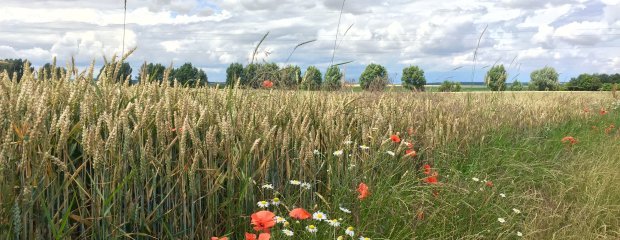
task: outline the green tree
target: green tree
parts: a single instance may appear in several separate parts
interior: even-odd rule
[[[123,62],[121,65],[116,77],[116,79],[113,79],[113,82],[120,83],[125,82],[123,81],[127,80],[131,83],[131,79],[132,69],[128,62]],[[115,69],[117,63],[107,63],[101,68],[97,78],[98,79],[102,76],[104,69],[106,72],[106,74],[109,74],[108,78],[113,78],[114,69]]]
[[[602,88],[603,84],[600,79],[598,75],[585,74],[581,74],[576,78],[572,78],[568,84],[567,82],[567,90],[572,91],[598,91]]]
[[[163,82],[166,69],[167,68],[163,65],[158,63],[156,64],[151,63],[147,64],[146,65],[146,61],[141,67],[140,71],[137,78],[139,81],[152,82],[156,81],[160,83]],[[169,82],[170,80],[171,79],[166,80]]]
[[[448,81],[447,80],[443,82],[438,89],[439,92],[460,92],[462,89],[460,82],[456,82]]]
[[[415,90],[424,91],[424,87],[426,84],[426,79],[424,75],[424,71],[420,68],[417,66],[410,66],[403,69],[401,80],[402,83],[404,88],[411,90]]]
[[[300,83],[302,79],[301,74],[301,70],[299,66],[289,65],[280,70],[280,75],[278,85],[285,88],[292,89],[296,87]]]
[[[240,85],[244,86],[248,86],[250,82],[257,81],[255,80],[257,77],[257,73],[259,66],[258,64],[253,63],[245,66],[242,76]]]
[[[517,80],[516,80],[511,84],[510,89],[512,91],[523,91],[523,87],[522,83]]]
[[[326,71],[323,83],[323,87],[328,90],[340,90],[342,87],[342,81],[343,75],[340,70],[338,66],[330,66]]]
[[[47,63],[42,66],[39,72],[39,79],[42,80],[56,80],[60,79],[63,75],[67,74],[67,70],[63,67],[56,67],[56,63],[54,58],[54,62],[50,64],[51,63]]]
[[[190,63],[186,63],[173,71],[173,79],[175,79],[182,85],[187,85],[194,86],[198,85],[202,86],[208,84],[208,79],[206,73],[201,69],[196,68]]]
[[[367,66],[361,75],[359,79],[361,88],[365,90],[382,90],[386,86],[388,81],[387,76],[388,78],[387,70],[382,66],[374,63]]]
[[[301,85],[301,89],[308,90],[317,90],[320,88],[322,81],[321,73],[317,68],[313,66],[309,66],[304,74],[304,76]]]
[[[530,76],[531,80],[528,86],[529,90],[546,91],[555,91],[559,90],[560,86],[559,81],[559,75],[554,68],[550,67],[545,67],[545,68],[533,71]]]
[[[27,60],[17,59],[3,59],[5,60],[0,60],[0,73],[4,72],[5,70],[9,73],[9,78],[12,79],[16,77],[17,81],[20,81],[23,75],[24,71],[24,65],[26,64]],[[31,70],[35,70],[32,67]]]
[[[493,66],[487,73],[485,77],[485,82],[489,88],[493,91],[504,91],[506,88],[506,82],[508,74],[507,73],[503,65],[499,65],[497,66]]]
[[[243,78],[243,65],[239,63],[234,63],[230,64],[226,71],[226,85],[230,86],[235,85],[238,80]]]
[[[266,80],[269,80],[273,82],[276,86],[280,85],[279,80],[279,66],[275,63],[262,63],[261,65],[260,63],[257,72],[257,77],[256,81],[252,82],[251,85],[254,88],[258,88],[262,86],[262,82]]]

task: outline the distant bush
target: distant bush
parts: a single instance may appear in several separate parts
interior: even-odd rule
[[[522,83],[517,80],[515,80],[511,85],[509,90],[512,91],[523,91],[524,89],[523,85],[522,84]]]
[[[365,90],[373,90],[375,91],[384,89],[388,82],[388,77],[387,70],[382,66],[374,63],[367,66],[361,75],[359,79],[361,88]]]
[[[323,88],[327,90],[340,90],[342,87],[342,79],[343,75],[340,70],[338,66],[330,66],[326,71],[323,83]]]
[[[507,73],[503,65],[499,65],[491,68],[487,73],[485,77],[485,82],[489,88],[493,91],[503,91],[506,89],[506,85]]]
[[[461,85],[459,82],[445,81],[440,85],[440,86],[438,90],[440,92],[460,92],[462,89]]]
[[[277,86],[282,87],[280,88],[292,89],[296,88],[300,83],[302,79],[301,74],[301,70],[299,66],[289,65],[280,70],[279,78],[276,83]]]
[[[239,63],[234,63],[230,64],[226,71],[226,85],[231,86],[236,84],[236,82],[243,78],[243,71],[244,73],[243,65]],[[238,83],[241,84],[241,83],[242,82]]]
[[[304,76],[301,83],[300,88],[306,90],[319,90],[322,83],[322,78],[321,73],[317,68],[313,66],[309,66],[304,74]]]
[[[545,68],[533,71],[530,76],[531,78],[530,84],[528,86],[529,90],[540,91],[555,91],[559,90],[560,86],[558,78],[559,78],[559,75],[554,68],[550,67],[545,67]]]
[[[426,81],[423,70],[417,66],[410,66],[404,69],[403,70],[401,81],[402,83],[404,88],[411,90],[415,90],[424,91],[424,86],[426,85]]]
[[[578,78],[573,78],[566,84],[567,90],[574,91],[599,91],[603,86],[603,84],[600,79],[597,75],[586,74],[582,74],[577,77]]]

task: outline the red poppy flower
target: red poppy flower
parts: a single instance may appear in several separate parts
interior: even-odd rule
[[[265,88],[269,88],[273,87],[273,82],[269,80],[266,80],[262,82],[262,86]]]
[[[433,184],[437,184],[438,182],[437,176],[438,176],[437,172],[434,172],[431,176],[424,178],[424,180],[426,183]]]
[[[400,143],[401,141],[400,137],[397,135],[391,135],[390,139],[391,139],[392,142],[396,143]]]
[[[368,189],[368,186],[364,183],[360,183],[357,189],[357,190],[359,194],[358,198],[361,199],[365,199],[370,193]]]
[[[431,166],[429,164],[425,164],[423,168],[424,168],[424,173],[425,175],[429,175],[431,172]]]
[[[302,220],[309,219],[311,216],[312,215],[302,208],[296,208],[291,211],[290,210],[289,216],[295,219]]]
[[[600,111],[600,115],[606,115],[608,112],[603,108],[601,108]]]
[[[564,143],[570,143],[568,144],[573,145],[579,142],[578,141],[578,140],[571,136],[567,136],[563,138],[562,138],[561,142]]]
[[[269,240],[270,238],[270,233],[261,233],[257,236],[256,234],[248,233],[246,231],[245,235],[245,239],[248,240]]]
[[[254,230],[268,232],[271,227],[275,226],[276,222],[275,221],[275,214],[269,211],[262,210],[251,215],[251,224],[254,225]]]
[[[409,142],[408,141],[407,146],[409,149],[413,149],[414,147],[413,143]]]
[[[417,152],[416,151],[411,149],[407,149],[405,152],[405,155],[411,157],[415,157],[417,156]]]
[[[211,237],[211,240],[228,240],[228,238],[226,237],[220,237],[222,238],[216,237]]]
[[[486,184],[486,186],[491,187],[493,187],[494,186],[492,181],[487,181]]]

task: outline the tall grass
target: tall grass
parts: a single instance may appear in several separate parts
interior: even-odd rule
[[[446,167],[441,150],[449,146],[460,154],[469,152],[472,146],[480,146],[490,134],[509,127],[515,132],[548,127],[567,121],[585,119],[584,106],[595,110],[613,101],[608,95],[594,93],[542,93],[466,94],[308,92],[174,87],[145,82],[135,86],[113,83],[121,63],[113,61],[96,82],[93,78],[93,66],[79,73],[72,65],[66,76],[45,76],[26,71],[21,79],[9,79],[6,72],[0,75],[0,183],[0,237],[28,239],[43,238],[204,238],[215,235],[238,234],[249,230],[249,215],[256,209],[255,204],[265,196],[257,187],[266,182],[285,189],[283,196],[298,194],[297,190],[288,188],[286,184],[291,178],[313,183],[312,194],[294,201],[292,205],[314,206],[327,203],[357,205],[354,190],[359,181],[369,182],[375,191],[384,190],[363,203],[354,222],[362,231],[384,237],[409,239],[419,223],[393,214],[415,215],[419,208],[411,208],[414,203],[431,203],[432,196],[428,194],[415,173],[424,162]],[[402,157],[404,149],[390,145],[388,137],[395,132],[415,143],[420,156],[415,161]],[[396,150],[397,158],[386,158],[385,150]],[[367,154],[354,146],[364,144],[373,151]],[[332,152],[342,149],[347,153],[342,157],[333,156]],[[391,192],[393,197],[380,197]],[[356,145],[342,144],[350,140]]]

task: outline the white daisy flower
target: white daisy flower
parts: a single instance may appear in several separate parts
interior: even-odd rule
[[[302,183],[300,181],[296,180],[290,180],[290,184],[293,185],[299,185]]]
[[[506,196],[506,194],[502,193],[498,194],[501,196],[499,197],[505,198]]]
[[[284,235],[289,236],[293,236],[294,234],[294,232],[288,229],[283,229],[282,231]]]
[[[315,220],[322,221],[327,219],[327,215],[324,213],[320,211],[316,211],[318,212],[313,213],[313,219]]]
[[[343,155],[344,151],[343,153],[343,150],[338,150],[334,152],[333,151],[333,155],[338,157]]]
[[[498,218],[497,220],[499,221],[497,222],[504,223],[507,221],[503,218]]]
[[[391,151],[386,151],[386,153],[392,156],[395,156],[395,152]]]
[[[330,226],[335,227],[339,227],[340,225],[340,223],[338,219],[331,219],[333,220],[329,220],[327,221]]]
[[[350,226],[345,230],[345,234],[350,236],[353,237],[355,235],[354,228]]]
[[[266,189],[274,189],[274,186],[271,184],[265,184],[261,186],[263,187],[261,188]]]
[[[340,206],[339,208],[342,212],[349,213],[350,215],[351,211],[348,209]]]
[[[276,216],[275,219],[276,223],[282,224],[287,222],[288,221],[284,218],[280,216]]]
[[[473,177],[472,180],[476,182],[479,182],[481,180],[479,178]]]
[[[371,148],[365,145],[360,145],[359,148],[363,150],[367,150]]]
[[[343,142],[345,145],[350,145],[354,142],[352,141],[348,140]]]
[[[518,209],[514,208],[512,209],[514,213],[519,214],[522,212]]]
[[[310,183],[303,182],[302,184],[301,182],[301,187],[305,189],[309,189],[307,190],[311,189],[311,187]]]
[[[260,201],[257,203],[258,207],[263,208],[267,208],[269,206],[269,202],[265,201]]]
[[[308,225],[310,226],[306,226],[306,230],[311,233],[315,233],[319,230],[318,229],[315,225]]]
[[[520,237],[524,236],[523,235],[520,231],[517,231],[516,235]]]
[[[280,199],[276,197],[277,198],[273,198],[271,202],[272,205],[277,206],[281,203]]]
[[[315,155],[321,155],[321,152],[318,150],[314,150],[313,153]]]
[[[363,236],[358,239],[360,240],[370,240],[370,238],[364,237]]]

